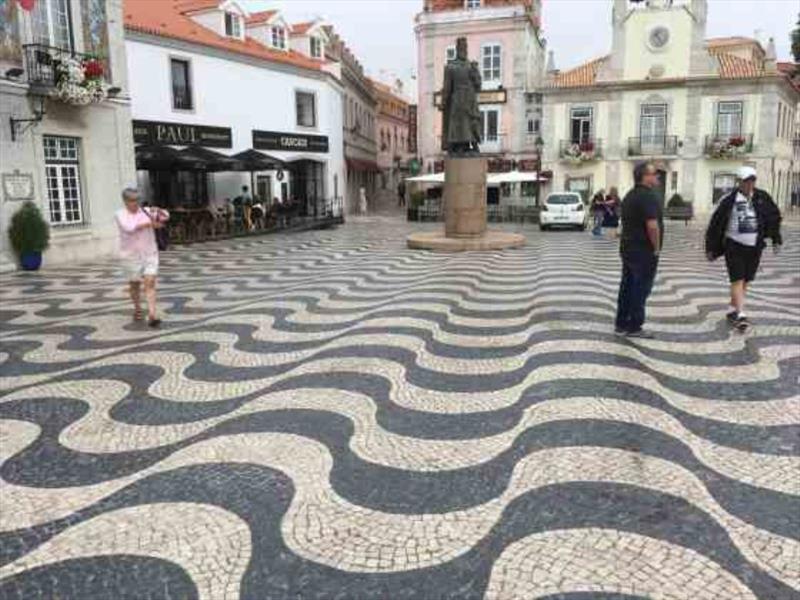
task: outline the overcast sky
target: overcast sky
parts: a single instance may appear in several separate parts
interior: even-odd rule
[[[413,27],[413,16],[421,10],[423,0],[242,0],[249,10],[280,8],[291,22],[321,16],[336,27],[371,75],[380,76],[381,69],[387,74],[394,73],[407,80],[416,69]],[[608,52],[611,42],[610,31],[611,0],[543,0],[543,30],[550,49],[555,51],[556,66],[563,70]],[[800,13],[800,0],[709,0],[708,37],[739,35],[752,36],[758,29],[762,38],[774,37],[779,60],[788,60],[790,55],[789,35]]]

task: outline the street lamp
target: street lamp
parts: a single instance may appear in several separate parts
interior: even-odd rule
[[[541,181],[542,159],[542,154],[544,146],[544,141],[541,136],[538,136],[533,144],[536,151],[536,172],[537,176],[536,187],[536,194],[535,198],[537,208],[540,204],[540,189]]]

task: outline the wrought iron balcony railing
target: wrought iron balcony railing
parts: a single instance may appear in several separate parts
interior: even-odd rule
[[[714,158],[736,158],[745,154],[751,153],[753,149],[753,134],[738,134],[736,135],[707,135],[705,139],[704,151],[707,156]]]
[[[628,156],[669,156],[677,154],[678,144],[678,136],[670,135],[656,136],[632,137],[628,139]]]
[[[79,59],[85,67],[90,63],[96,63],[95,68],[99,68],[100,77],[107,78],[107,66],[104,61],[90,55],[78,53],[68,49],[38,44],[27,44],[23,46],[27,79],[32,86],[42,87],[46,88],[55,86],[58,82],[61,75],[59,67],[67,58]]]
[[[569,140],[560,140],[559,147],[559,158],[566,161],[575,162],[585,162],[601,158],[603,155],[602,139],[598,138],[583,138],[579,141]]]

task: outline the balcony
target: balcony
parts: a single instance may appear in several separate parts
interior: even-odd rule
[[[639,156],[643,157],[648,156],[672,156],[677,155],[677,150],[679,145],[677,136],[668,135],[658,136],[634,137],[628,139],[628,156],[635,157]]]
[[[577,164],[593,161],[602,158],[602,140],[598,138],[585,138],[579,142],[571,140],[560,140],[559,147],[559,157],[562,161]]]
[[[38,44],[28,44],[23,46],[28,83],[34,89],[39,88],[45,93],[56,86],[62,76],[59,67],[67,58],[78,59],[89,77],[88,69],[90,64],[99,70],[99,77],[105,80],[108,70],[103,61],[89,55],[77,53],[67,49]]]
[[[753,148],[753,134],[745,135],[733,135],[729,136],[707,135],[705,139],[704,150],[705,155],[710,158],[719,159],[735,159],[752,152]]]
[[[480,151],[483,154],[501,154],[509,151],[509,146],[507,136],[504,132],[499,134],[491,135],[481,139],[479,143]],[[436,135],[436,148],[437,150],[441,149],[442,137],[441,135]]]

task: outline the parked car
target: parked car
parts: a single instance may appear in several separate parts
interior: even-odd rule
[[[557,192],[548,194],[542,205],[539,216],[540,230],[544,230],[557,227],[567,227],[585,230],[588,224],[589,214],[579,193],[572,192]]]

